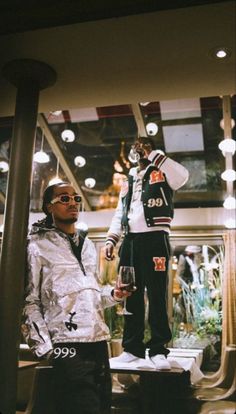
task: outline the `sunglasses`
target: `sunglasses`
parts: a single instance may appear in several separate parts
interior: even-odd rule
[[[74,201],[76,203],[80,203],[82,201],[82,197],[79,195],[60,195],[58,196],[52,200],[51,201],[50,203],[53,204],[57,203],[68,204],[71,202],[69,201]]]

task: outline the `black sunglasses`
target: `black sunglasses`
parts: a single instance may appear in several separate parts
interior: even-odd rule
[[[77,195],[60,195],[55,198],[50,202],[51,204],[60,203],[65,204],[69,204],[72,199],[75,203],[80,203],[82,201],[82,197],[81,196],[76,194]]]

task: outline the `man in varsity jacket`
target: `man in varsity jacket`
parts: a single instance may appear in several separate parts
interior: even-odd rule
[[[135,144],[135,149],[140,157],[137,167],[131,168],[128,178],[122,186],[117,207],[108,232],[106,242],[106,260],[113,260],[113,249],[124,232],[124,238],[120,250],[120,260],[119,265],[134,265],[137,290],[127,299],[127,309],[133,315],[125,315],[123,342],[124,352],[116,360],[123,362],[130,362],[138,358],[145,358],[145,348],[149,348],[149,355],[157,369],[171,369],[166,357],[169,351],[164,346],[171,340],[171,332],[169,328],[166,301],[168,274],[168,266],[170,254],[169,234],[171,222],[173,217],[173,193],[185,184],[188,179],[188,172],[182,165],[167,157],[160,150],[155,150],[152,140],[148,138],[140,138]],[[151,340],[144,345],[144,292],[146,287],[149,304],[149,313],[148,320],[151,332]]]

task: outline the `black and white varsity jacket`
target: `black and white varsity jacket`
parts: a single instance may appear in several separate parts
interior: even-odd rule
[[[144,218],[147,226],[147,232],[150,229],[157,230],[161,227],[169,230],[174,212],[173,199],[174,191],[178,189],[184,185],[188,179],[189,174],[185,167],[164,155],[157,150],[155,150],[150,153],[148,158],[151,162],[146,169],[142,181],[141,200],[143,207]],[[137,173],[137,168],[131,168],[128,179],[124,184],[121,190],[118,204],[107,235],[106,243],[112,242],[115,246],[123,232],[129,233],[129,222],[128,215],[130,210],[133,190],[133,182]]]

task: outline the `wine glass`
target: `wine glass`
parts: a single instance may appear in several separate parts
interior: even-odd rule
[[[120,266],[118,276],[118,285],[119,289],[128,291],[129,292],[133,292],[136,290],[135,281],[135,274],[134,267],[132,266]],[[127,311],[126,306],[126,298],[124,298],[124,305],[122,314],[125,315],[132,315],[132,313]]]

